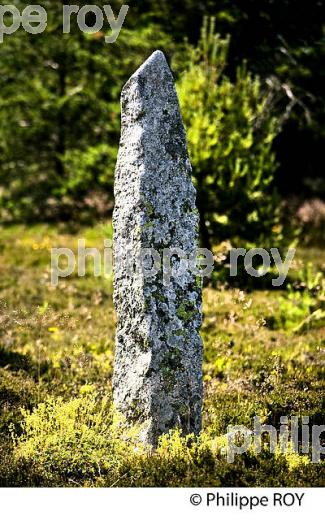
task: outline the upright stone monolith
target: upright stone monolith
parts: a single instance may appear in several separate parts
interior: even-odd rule
[[[201,284],[194,272],[184,268],[181,257],[194,258],[196,254],[198,219],[195,203],[195,191],[191,179],[191,167],[187,151],[185,135],[172,75],[163,53],[157,50],[131,77],[123,88],[121,99],[122,115],[121,139],[115,176],[114,243],[115,272],[114,300],[117,313],[116,354],[113,386],[115,406],[131,424],[139,421],[143,425],[142,436],[146,443],[156,445],[158,436],[172,428],[180,427],[185,433],[199,433],[201,426],[202,383],[202,343],[199,333],[201,322]],[[139,258],[144,259],[143,266],[139,269]]]

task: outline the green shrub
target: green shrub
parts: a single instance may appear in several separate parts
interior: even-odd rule
[[[202,243],[209,248],[215,239],[219,241],[231,238],[233,245],[244,242],[266,247],[270,243],[274,247],[282,237],[282,229],[279,223],[280,206],[278,198],[271,187],[276,166],[275,156],[272,150],[272,144],[279,130],[277,119],[271,109],[271,92],[267,90],[258,77],[252,75],[247,69],[245,63],[237,68],[236,78],[231,79],[225,74],[229,45],[229,38],[222,38],[214,32],[214,19],[205,19],[198,47],[189,51],[188,64],[178,83],[178,90],[182,113],[186,129],[190,155],[197,192],[197,203],[200,214]]]

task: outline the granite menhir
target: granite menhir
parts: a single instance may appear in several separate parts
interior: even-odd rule
[[[197,247],[198,215],[195,204],[195,190],[191,178],[191,167],[187,150],[185,134],[172,74],[163,53],[159,50],[154,52],[130,78],[122,90],[121,100],[122,120],[121,137],[115,175],[114,244],[114,300],[117,316],[116,349],[113,385],[115,408],[124,415],[130,424],[140,423],[143,442],[155,446],[160,435],[178,427],[185,434],[194,432],[198,434],[201,428],[202,384],[202,343],[199,332],[202,318],[200,278],[190,270],[181,269],[180,257],[172,252],[175,247],[188,257],[195,256]],[[148,247],[154,249],[156,255],[147,258],[148,272],[139,267],[139,258]],[[173,270],[170,279],[162,274],[165,266],[171,265]],[[149,272],[154,259],[158,271],[160,257],[161,265],[157,274]]]

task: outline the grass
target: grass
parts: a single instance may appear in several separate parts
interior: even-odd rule
[[[72,229],[66,226],[11,226],[1,230],[0,243],[0,414],[0,485],[56,486],[153,486],[264,485],[317,486],[324,482],[324,463],[312,464],[309,456],[270,454],[266,448],[259,455],[251,451],[237,456],[233,464],[228,463],[221,449],[213,448],[216,438],[223,444],[228,424],[238,424],[252,428],[255,414],[278,428],[281,416],[309,416],[310,425],[324,423],[324,370],[325,324],[323,319],[303,323],[317,308],[325,309],[313,269],[325,272],[325,250],[301,250],[290,274],[292,280],[285,290],[255,290],[248,292],[226,286],[204,289],[204,321],[202,329],[204,344],[204,387],[203,434],[199,439],[183,439],[177,431],[163,438],[157,452],[149,453],[136,444],[136,432],[128,433],[121,417],[115,424],[110,408],[114,350],[115,317],[112,300],[112,279],[91,276],[91,264],[83,278],[73,275],[61,281],[57,287],[51,286],[50,247],[69,247],[76,250],[78,238],[85,238],[87,247],[103,248],[103,240],[112,236],[109,223],[94,228]],[[315,264],[307,269],[302,266],[315,258]]]

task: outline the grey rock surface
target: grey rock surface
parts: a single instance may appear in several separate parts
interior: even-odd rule
[[[202,385],[202,343],[199,333],[201,322],[201,282],[189,269],[182,273],[177,255],[172,257],[173,275],[169,281],[163,279],[162,266],[157,274],[145,275],[138,265],[139,253],[145,248],[154,248],[161,258],[165,249],[177,247],[188,255],[195,255],[197,244],[198,214],[195,205],[195,191],[191,179],[191,167],[187,151],[185,134],[172,75],[163,53],[157,50],[131,77],[123,88],[121,97],[122,119],[121,138],[115,176],[114,243],[114,300],[117,316],[116,349],[113,385],[115,406],[131,424],[139,421],[142,425],[142,437],[145,443],[156,445],[159,435],[178,426],[185,433],[199,433],[201,425]]]

